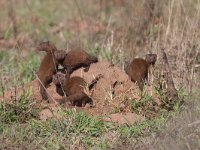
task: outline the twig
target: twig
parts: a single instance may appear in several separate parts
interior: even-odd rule
[[[161,49],[163,55],[164,67],[163,65],[164,69],[164,77],[166,81],[167,87],[167,93],[169,97],[170,95],[170,98],[174,99],[178,99],[178,96],[177,91],[175,87],[172,75],[171,69],[169,65],[168,59],[164,49],[165,48]]]
[[[188,127],[190,127],[200,124],[200,120],[197,120],[193,122],[189,124],[188,123]]]
[[[51,100],[53,100],[53,101],[56,105],[58,103],[51,95],[47,90],[43,83],[41,81],[38,76],[35,72],[35,71],[32,70],[37,79],[43,87],[49,96],[50,96]]]
[[[105,42],[109,32],[109,29],[111,24],[112,14],[109,18],[107,27],[106,28],[106,32],[101,44],[101,48],[103,48]]]

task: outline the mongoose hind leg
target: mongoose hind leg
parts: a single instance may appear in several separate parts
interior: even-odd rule
[[[93,102],[91,98],[87,96],[85,96],[85,97],[82,101],[82,107],[85,107],[87,103],[88,105],[89,103],[90,108],[91,107],[93,106]]]
[[[84,72],[88,72],[90,67],[91,66],[88,66],[84,67]]]
[[[47,85],[48,87],[48,83],[43,81],[40,81],[39,84],[40,89],[40,93],[42,97],[42,99],[47,100],[48,100],[48,96],[46,90]]]
[[[98,59],[95,57],[91,57],[92,59],[91,60],[87,60],[84,64],[83,67],[84,65],[84,72],[88,72],[91,64],[94,63],[98,62]]]
[[[64,96],[65,94],[64,90],[63,89],[62,85],[59,86],[58,84],[56,87],[56,91],[60,96]]]

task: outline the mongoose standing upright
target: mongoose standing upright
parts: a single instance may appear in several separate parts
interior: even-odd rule
[[[57,70],[58,65],[58,61],[55,58],[54,52],[58,50],[57,49],[54,44],[50,43],[52,42],[46,41],[48,42],[43,42],[39,44],[36,48],[36,51],[43,51],[47,52],[42,61],[40,65],[40,66],[37,76],[38,74],[40,88],[40,92],[43,99],[47,100],[49,97],[47,95],[46,89],[48,85],[52,82],[53,74],[55,74]]]

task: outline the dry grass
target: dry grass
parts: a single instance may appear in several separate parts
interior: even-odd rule
[[[1,83],[5,89],[31,81],[34,77],[31,70],[37,70],[39,65],[38,58],[41,57],[37,54],[32,54],[32,50],[35,45],[42,40],[48,39],[56,43],[59,49],[68,49],[71,47],[82,47],[88,51],[98,56],[100,60],[105,59],[110,60],[120,67],[125,68],[126,62],[136,57],[143,57],[146,53],[151,52],[158,54],[158,61],[156,65],[155,76],[156,81],[160,81],[162,73],[162,61],[161,48],[165,48],[167,53],[172,70],[176,88],[179,90],[180,96],[187,95],[185,100],[187,104],[184,111],[178,115],[174,115],[166,125],[166,130],[152,136],[142,138],[142,144],[136,144],[136,148],[148,148],[153,143],[152,149],[197,149],[200,147],[199,140],[199,105],[198,95],[194,92],[199,90],[200,86],[200,47],[199,43],[200,39],[199,23],[200,13],[200,0],[144,0],[140,1],[136,0],[129,0],[125,1],[115,0],[108,2],[104,0],[99,1],[89,0],[85,1],[79,0],[72,1],[68,0],[31,1],[27,0],[10,0],[12,1],[0,0],[0,50],[6,50],[0,53],[0,65]],[[117,142],[119,146],[124,144],[132,148],[136,142],[131,138],[132,134],[127,133],[125,138],[120,135],[112,144],[114,148]],[[134,128],[125,128],[132,133],[137,133]],[[109,143],[103,142],[98,145],[105,148]],[[91,146],[90,140],[86,139],[84,144]],[[6,51],[15,49],[18,53],[11,51]],[[76,133],[69,133],[76,137]],[[26,64],[28,58],[30,64]],[[148,125],[140,125],[141,128]],[[49,145],[42,141],[44,145]],[[77,138],[80,140],[82,135]],[[7,140],[3,139],[4,143]]]

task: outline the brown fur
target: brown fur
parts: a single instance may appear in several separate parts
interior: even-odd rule
[[[139,58],[134,59],[129,65],[127,69],[127,73],[133,82],[136,82],[139,86],[142,91],[143,87],[144,82],[148,77],[148,70],[150,65],[154,65],[156,61],[157,57],[157,55],[155,54],[147,54],[146,56],[146,60]]]
[[[88,86],[87,85],[87,84],[83,78],[77,76],[73,77],[70,78],[68,73],[66,74],[60,73],[60,72],[53,76],[53,82],[56,86],[56,90],[59,95],[64,96],[64,91],[66,94],[67,98],[62,102],[60,103],[65,103],[66,101],[70,101],[73,106],[85,106],[87,102],[88,103],[92,103],[92,99],[85,94],[84,91],[84,87]],[[100,77],[102,77],[103,76],[98,76],[88,87],[90,91],[91,89]]]
[[[43,42],[39,44],[36,48],[37,51],[46,51],[47,53],[44,57],[40,65],[39,71],[38,72],[38,76],[40,80],[40,92],[43,99],[48,99],[47,92],[46,94],[46,89],[48,86],[52,81],[53,74],[55,74],[57,70],[58,65],[58,61],[56,61],[54,54],[55,50],[56,52],[57,50],[55,46],[55,45],[48,41],[49,42]]]
[[[54,52],[54,54],[56,59],[59,63],[60,64],[62,65],[66,55],[67,55],[67,52],[63,50],[58,50]]]
[[[49,41],[45,41],[47,42],[42,42],[37,46],[35,50],[38,51],[52,52],[56,51],[57,49],[54,44]]]
[[[92,56],[88,54],[88,53],[83,50],[79,49],[75,50],[73,50],[69,51],[65,57],[63,64],[64,68],[66,69],[69,74],[71,74],[74,70],[79,68],[81,67],[85,67],[84,71],[88,72],[91,63],[95,63],[99,60],[94,56]]]
[[[157,61],[157,55],[155,54],[147,54],[145,58],[145,59],[149,64],[154,66],[156,61]]]

